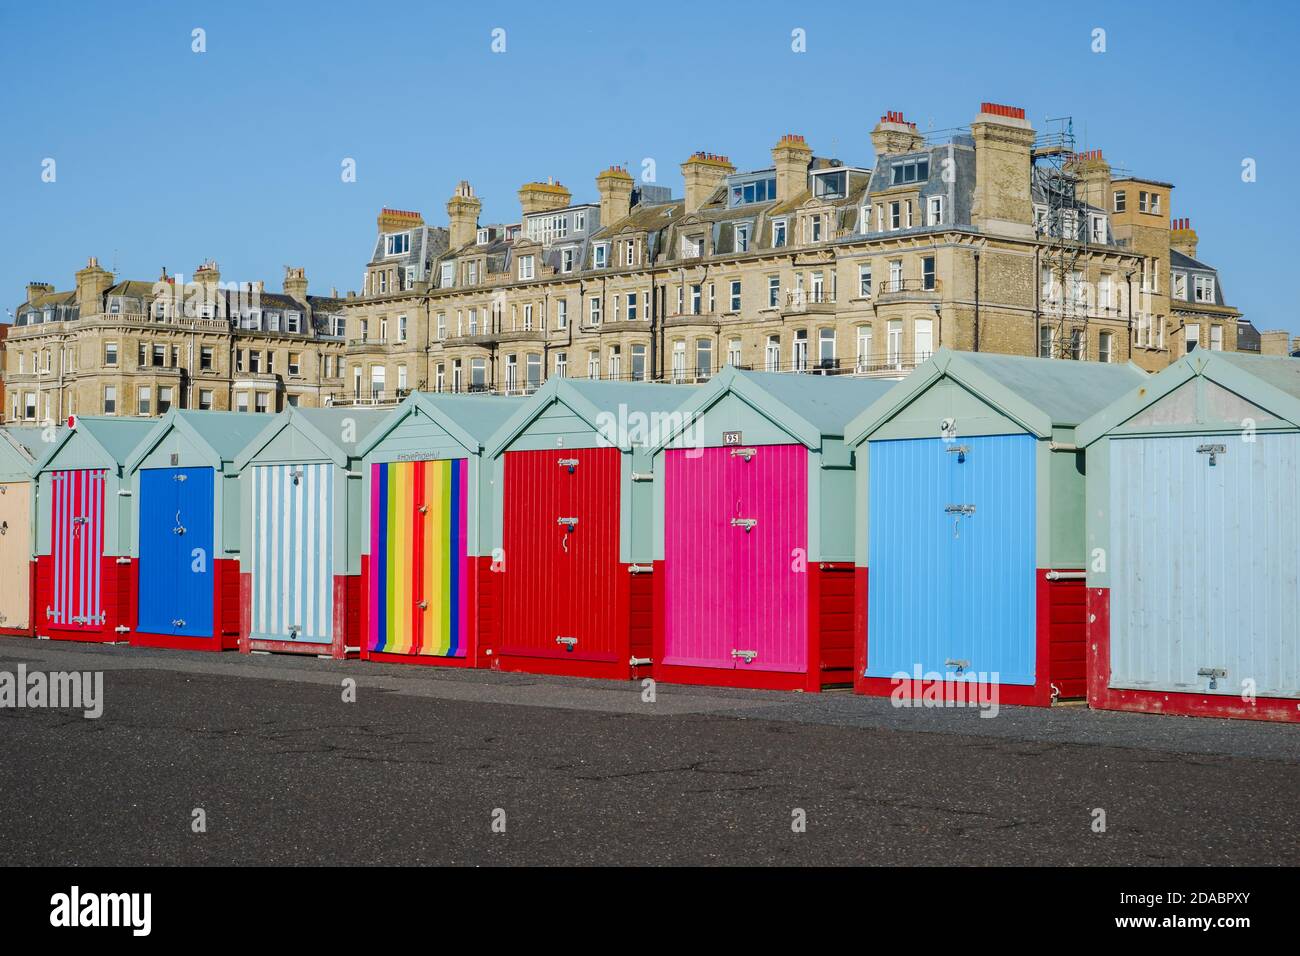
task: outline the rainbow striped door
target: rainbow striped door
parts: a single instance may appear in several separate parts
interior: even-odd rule
[[[368,647],[374,652],[464,658],[468,641],[467,463],[465,459],[376,463],[371,466],[369,597]]]

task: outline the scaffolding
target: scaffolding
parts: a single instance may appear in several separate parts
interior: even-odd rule
[[[1072,117],[1049,118],[1033,149],[1033,171],[1035,184],[1042,190],[1044,207],[1035,215],[1035,233],[1042,242],[1041,270],[1034,280],[1040,284],[1038,317],[1039,353],[1055,358],[1085,358],[1088,338],[1087,275],[1089,232],[1085,206],[1078,198],[1079,180]],[[1043,343],[1043,329],[1051,329],[1050,342]]]

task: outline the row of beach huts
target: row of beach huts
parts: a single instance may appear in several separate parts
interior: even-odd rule
[[[276,416],[174,409],[158,420],[82,416],[59,426],[0,428],[0,634],[199,650],[292,653],[601,678],[808,691],[850,683],[861,694],[943,698],[986,684],[1004,704],[1042,705],[1085,698],[1093,708],[1300,721],[1300,360],[1196,351],[1153,377],[1131,366],[941,351],[900,382],[726,369],[701,386],[553,379],[530,397],[412,393],[397,409],[290,409]]]

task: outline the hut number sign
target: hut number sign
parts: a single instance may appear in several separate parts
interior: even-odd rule
[[[722,441],[724,446],[740,446],[743,442],[742,431],[724,431],[722,434]]]

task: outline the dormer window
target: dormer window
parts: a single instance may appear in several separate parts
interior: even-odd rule
[[[635,240],[626,240],[623,245],[624,252],[623,261],[623,266],[631,266],[635,265]]]
[[[606,268],[608,264],[608,254],[609,248],[607,244],[599,244],[594,247],[594,267],[598,269]]]
[[[847,194],[846,188],[847,172],[843,170],[814,176],[814,197],[825,199],[843,199]]]
[[[454,276],[454,262],[445,262],[441,264],[440,287],[449,287],[453,284]]]
[[[784,247],[787,243],[787,220],[783,219],[778,219],[772,221],[772,248]]]
[[[1092,243],[1104,244],[1106,241],[1106,217],[1099,215],[1091,215],[1090,220],[1091,226],[1090,239]]]
[[[115,315],[121,313],[121,300],[115,297],[109,300],[109,313]]]
[[[560,271],[567,274],[573,272],[575,250],[572,248],[567,248],[560,251]]]
[[[1175,272],[1172,275],[1172,297],[1176,299],[1183,300],[1187,300],[1187,273]]]
[[[586,229],[586,210],[578,210],[574,212],[573,221],[574,230],[580,232]]]
[[[534,277],[534,256],[530,255],[520,256],[519,265],[519,279],[522,281],[532,280]]]
[[[700,258],[703,254],[704,241],[702,235],[696,235],[694,236],[683,236],[681,242],[682,258]]]
[[[1216,298],[1215,293],[1215,279],[1210,276],[1194,276],[1193,283],[1194,301],[1202,303],[1214,303]]]
[[[732,185],[730,192],[730,206],[737,206],[760,202],[772,201],[776,199],[776,182],[775,177],[767,177]]]
[[[749,251],[751,225],[746,223],[735,226],[735,239],[736,251],[741,253]]]
[[[894,164],[891,168],[891,185],[894,186],[927,181],[929,174],[929,159],[924,157],[908,161]]]
[[[490,238],[490,234],[488,228],[481,228],[477,230],[477,238],[476,240],[478,245],[484,245],[488,243]]]
[[[404,255],[409,251],[410,237],[409,233],[396,233],[385,236],[386,242],[386,256]]]
[[[943,210],[944,198],[941,196],[932,196],[927,198],[927,203],[928,225],[932,227],[944,224],[944,208]]]

